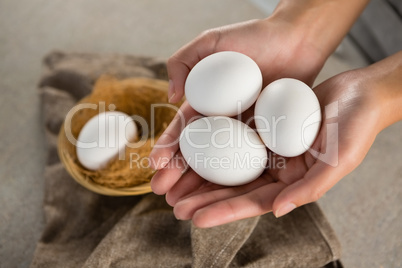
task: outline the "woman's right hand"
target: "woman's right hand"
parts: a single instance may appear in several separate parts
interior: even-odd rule
[[[191,42],[180,49],[168,60],[168,73],[170,81],[169,96],[169,101],[174,103],[180,100],[184,94],[184,85],[188,74],[194,65],[207,56],[220,51],[234,51],[242,53],[253,59],[262,71],[264,85],[282,77],[289,77],[301,80],[311,85],[322,66],[326,58],[321,54],[320,49],[316,48],[312,42],[304,38],[304,32],[294,25],[282,19],[278,19],[271,17],[263,20],[254,20],[235,24],[217,28],[206,31],[201,34]]]
[[[168,60],[168,73],[170,81],[169,94],[169,101],[176,103],[184,96],[184,84],[189,71],[202,59],[211,54],[222,51],[236,51],[249,56],[257,63],[262,72],[264,86],[277,79],[286,77],[299,79],[311,86],[315,78],[326,60],[339,44],[369,1],[370,0],[357,0],[353,1],[345,0],[330,1],[310,0],[281,0],[272,15],[262,20],[254,20],[208,30],[180,49]]]

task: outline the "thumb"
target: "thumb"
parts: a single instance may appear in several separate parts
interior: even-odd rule
[[[167,65],[169,80],[168,101],[171,103],[176,103],[180,101],[184,95],[184,89],[185,81],[192,67],[189,67],[186,63],[181,61],[176,55],[173,55],[168,61]]]
[[[168,94],[169,102],[175,103],[181,100],[184,95],[184,89],[186,78],[193,67],[201,60],[207,56],[215,52],[216,44],[219,38],[219,30],[211,30],[204,32],[192,41],[180,49],[168,59],[167,66],[169,81],[169,89]]]
[[[303,178],[288,186],[283,190],[279,194],[275,199],[273,205],[273,212],[276,217],[280,217],[288,213],[294,209],[305,204],[317,201],[319,199],[351,170],[351,169],[344,165],[339,165],[334,167],[318,160],[308,171]]]

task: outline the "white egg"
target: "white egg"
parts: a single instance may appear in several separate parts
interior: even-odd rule
[[[225,51],[212,54],[204,58],[193,67],[188,76],[185,83],[185,95],[191,107],[201,114],[208,116],[222,115],[223,116],[234,116],[248,109],[256,100],[262,88],[262,74],[257,64],[249,57],[241,53],[230,51]]]
[[[256,103],[255,110],[255,120],[257,131],[265,144],[270,150],[282,156],[289,157],[293,157],[302,154],[308,150],[314,142],[320,129],[321,119],[321,113],[319,101],[314,93],[309,86],[299,80],[288,78],[283,78],[273,82],[263,89]]]
[[[81,130],[78,137],[76,147],[77,158],[84,167],[90,170],[97,170],[105,167],[108,163],[110,161],[114,159],[122,152],[124,153],[125,146],[136,138],[138,134],[136,125],[131,117],[124,113],[115,111],[107,111],[99,114],[90,119]]]
[[[245,124],[237,120],[227,117],[219,116],[213,117],[205,117],[197,120],[191,123],[182,131],[180,139],[180,149],[184,158],[192,169],[200,176],[209,181],[220,185],[231,186],[241,185],[252,181],[260,176],[264,170],[267,163],[267,152],[266,148],[255,131]]]

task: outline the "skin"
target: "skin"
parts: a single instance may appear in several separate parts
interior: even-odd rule
[[[183,161],[176,161],[174,165],[157,159],[181,159],[177,141],[182,129],[193,119],[200,116],[185,102],[176,117],[159,140],[150,156],[152,168],[158,170],[150,183],[155,194],[166,194],[166,201],[174,207],[174,214],[178,219],[191,220],[197,227],[210,227],[249,217],[260,215],[273,211],[277,217],[287,214],[294,208],[317,200],[347,174],[356,168],[364,158],[379,132],[388,126],[402,119],[402,90],[400,80],[402,76],[402,51],[382,61],[365,68],[342,73],[322,83],[314,89],[324,112],[322,127],[312,149],[302,155],[286,159],[286,168],[268,169],[256,180],[245,185],[233,187],[226,187],[207,182],[186,166]],[[307,0],[292,4],[288,1],[282,1],[273,15],[266,20],[256,20],[212,30],[202,34],[171,57],[168,63],[168,70],[170,77],[170,101],[178,101],[183,95],[185,78],[190,70],[199,60],[212,53],[225,50],[232,50],[244,53],[254,59],[262,70],[265,85],[276,79],[283,77],[292,77],[303,81],[311,85],[326,59],[333,51],[368,1],[352,1],[355,7],[343,10],[344,5],[335,5],[333,1],[313,1]],[[325,19],[331,19],[335,10],[345,18],[339,24],[325,23]],[[323,35],[322,27],[333,33],[327,38],[317,38]],[[310,18],[314,15],[324,14],[315,21]],[[330,111],[329,107],[335,107],[335,115]],[[337,126],[337,131],[333,131],[331,126]],[[316,42],[308,40],[321,40]]]
[[[352,1],[346,0],[282,0],[272,15],[266,19],[249,21],[213,29],[205,31],[191,42],[180,49],[168,59],[168,72],[170,80],[169,101],[176,103],[184,96],[184,83],[189,72],[196,63],[208,55],[221,51],[236,51],[247,55],[253,59],[259,66],[263,75],[265,85],[281,77],[289,77],[301,80],[311,85],[328,57],[336,48],[367,4],[369,0],[356,0]]]

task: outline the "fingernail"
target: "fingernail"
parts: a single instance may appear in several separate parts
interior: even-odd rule
[[[171,80],[169,80],[168,96],[168,100],[170,103],[170,101],[175,94],[174,92],[174,88],[173,81]]]
[[[296,205],[292,203],[289,203],[281,207],[274,213],[276,218],[278,218],[287,214],[296,208]]]

